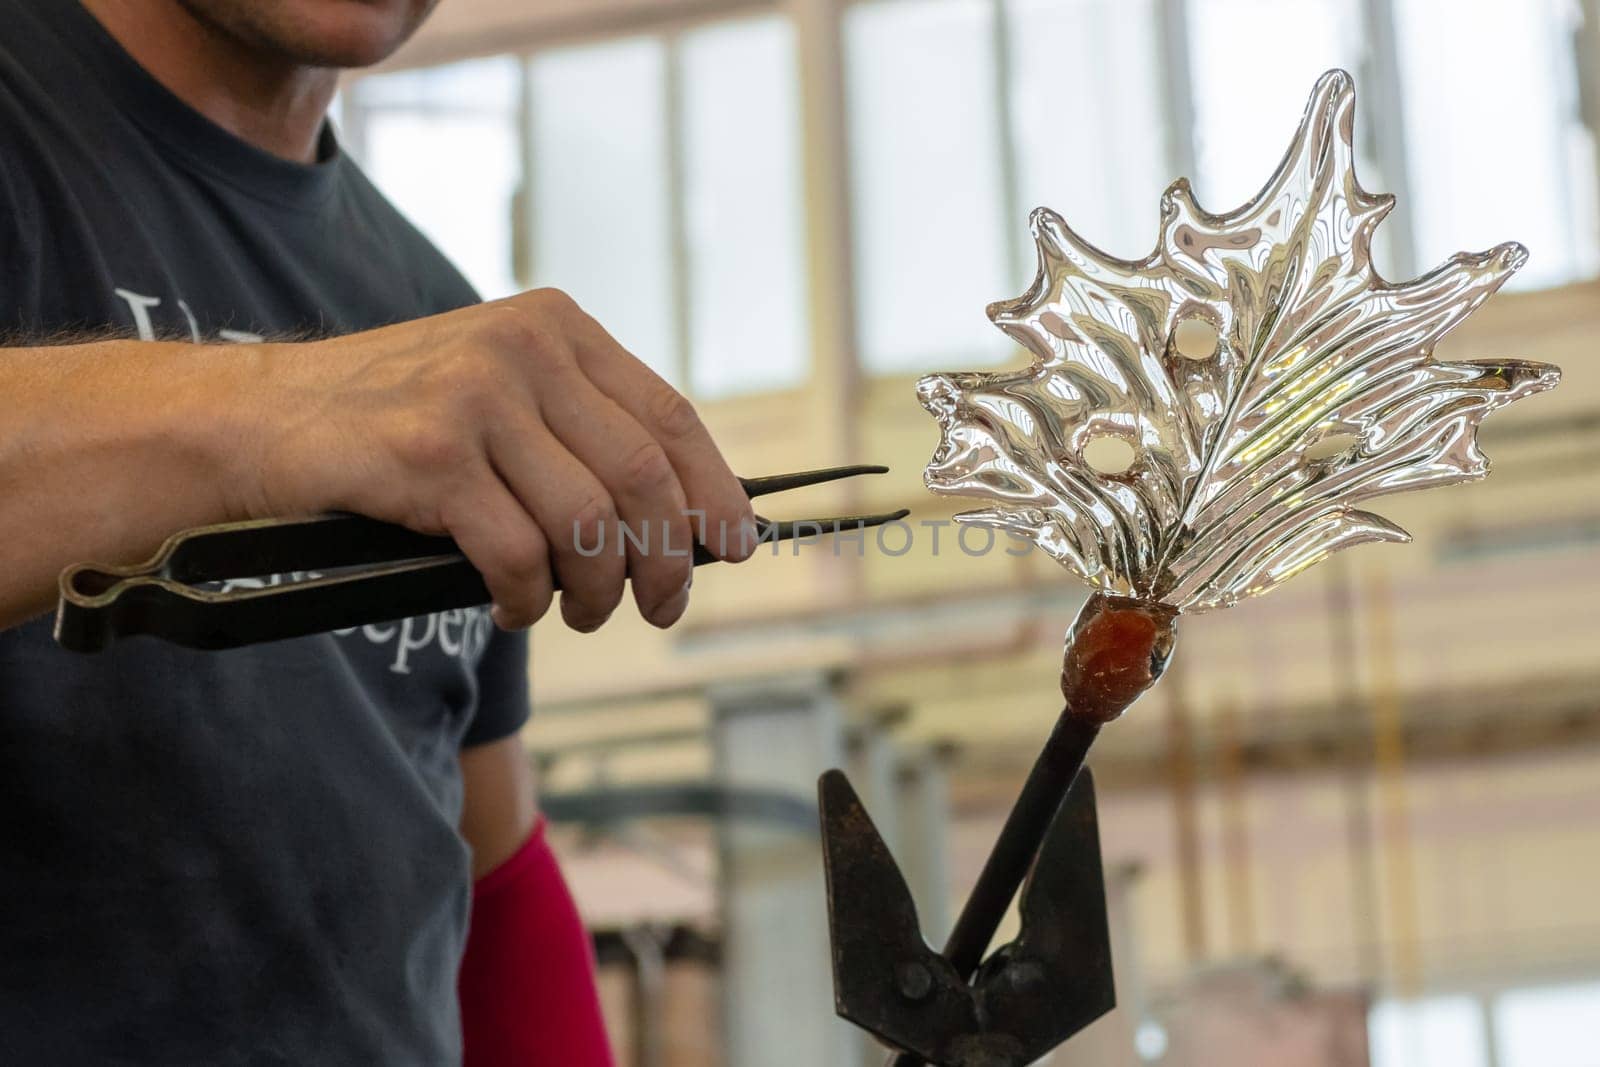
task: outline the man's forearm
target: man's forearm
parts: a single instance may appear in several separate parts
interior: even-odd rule
[[[506,628],[528,626],[549,608],[558,579],[565,622],[587,633],[605,623],[629,584],[642,615],[656,626],[671,626],[687,606],[692,564],[684,552],[583,553],[578,547],[613,523],[662,529],[662,542],[689,543],[692,514],[709,528],[739,533],[713,542],[727,559],[747,559],[754,545],[751,503],[689,402],[619,345],[566,295],[544,289],[392,326],[304,343],[208,346],[124,341],[0,351],[0,601],[0,629],[48,608],[59,569],[73,561],[136,562],[175,530],[216,521],[348,511],[454,539],[492,593],[494,619]]]
[[[165,537],[181,528],[239,517],[254,428],[261,416],[263,367],[273,347],[109,341],[75,345],[0,350],[0,630],[18,624],[50,608],[60,570],[75,561],[134,562],[151,554]]]

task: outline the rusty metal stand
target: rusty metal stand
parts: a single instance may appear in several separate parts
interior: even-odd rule
[[[819,783],[837,1011],[898,1051],[894,1067],[1024,1067],[1115,1006],[1093,784],[1082,764],[1102,725],[1117,717],[1162,674],[1174,646],[1176,613],[1160,605],[1098,595],[1089,598],[1068,636],[1061,680],[1067,704],[1031,771],[941,955],[923,941],[910,892],[889,851],[843,773],[830,770]],[[1022,930],[1017,939],[984,958],[985,951],[1020,885]]]

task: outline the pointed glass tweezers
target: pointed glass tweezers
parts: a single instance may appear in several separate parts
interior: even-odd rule
[[[226,649],[488,603],[491,598],[481,576],[450,537],[427,535],[358,515],[338,514],[309,518],[257,520],[197,528],[171,536],[151,560],[128,568],[81,563],[62,572],[55,632],[57,643],[73,651],[97,652],[119,638],[142,634],[194,649]],[[906,517],[908,510],[874,515],[775,521],[757,515],[758,543],[788,541],[880,525]],[[887,473],[886,466],[857,465],[739,480],[750,498],[867,474]],[[695,567],[718,559],[699,542],[692,547]]]

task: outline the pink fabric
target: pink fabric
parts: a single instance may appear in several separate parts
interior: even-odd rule
[[[598,1000],[592,944],[579,916],[556,859],[548,845],[542,818],[521,850],[476,883],[466,949],[458,981],[466,1067],[614,1067]]]

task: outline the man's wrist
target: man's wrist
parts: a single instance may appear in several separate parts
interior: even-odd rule
[[[184,510],[203,522],[234,521],[264,516],[265,499],[262,462],[276,414],[270,392],[276,345],[172,343],[139,343],[130,376],[137,384],[133,403],[122,397],[108,412],[126,421],[123,444],[145,459],[138,468],[160,473],[153,480],[170,491],[182,492],[191,498]]]
[[[219,519],[229,521],[273,517],[285,511],[277,490],[283,480],[274,474],[283,450],[283,438],[291,400],[285,376],[301,344],[243,344],[191,345],[184,362],[192,373],[173,410],[173,430],[178,462],[194,472],[200,484],[213,490]]]

